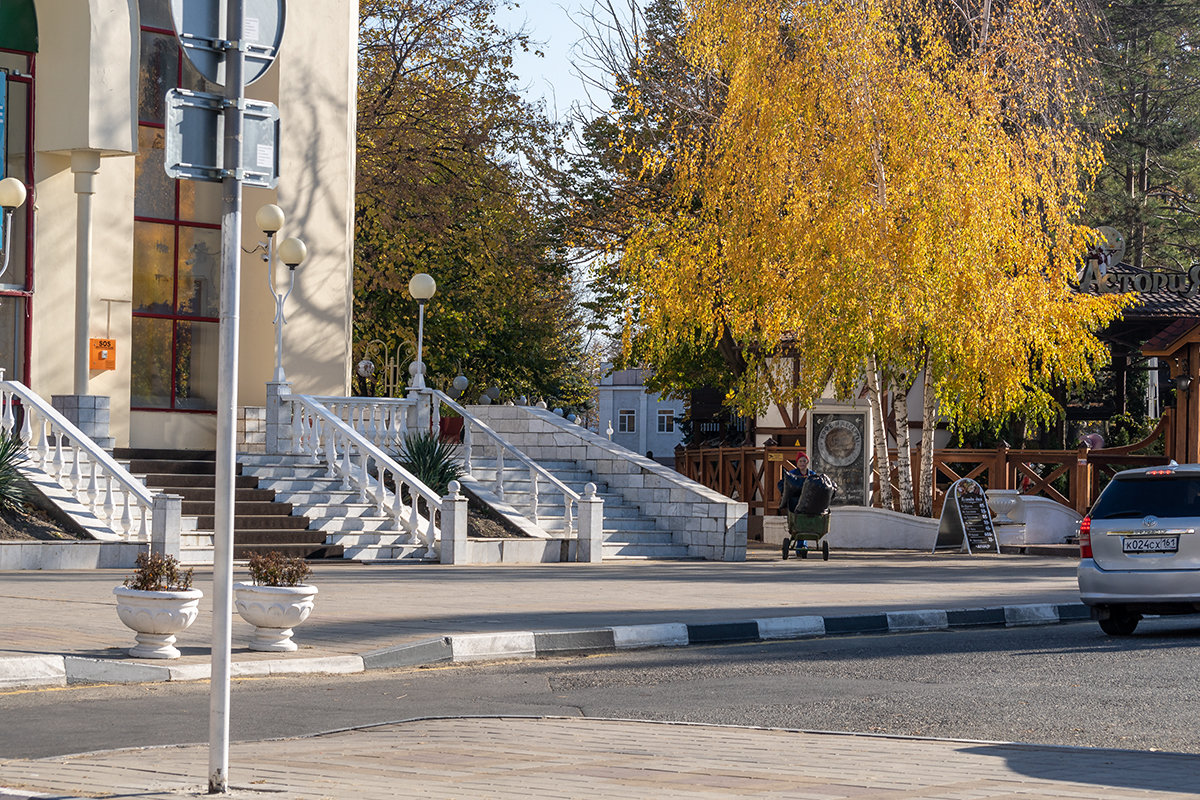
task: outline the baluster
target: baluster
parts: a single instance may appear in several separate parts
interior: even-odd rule
[[[6,390],[0,393],[0,397],[3,403],[2,416],[0,416],[0,424],[5,435],[11,435],[15,425],[15,418],[12,407],[14,394]]]
[[[436,434],[440,435],[441,428],[440,425],[441,412],[440,414],[441,401],[432,391],[428,394],[431,406],[431,430]]]
[[[385,478],[387,473],[382,464],[377,463],[378,478],[377,482],[376,511],[378,516],[385,516],[387,512],[387,491]]]
[[[529,470],[530,474],[531,487],[530,508],[530,519],[536,525],[538,524],[539,482],[539,476],[535,468],[532,465]]]
[[[52,425],[51,430],[56,439],[55,452],[51,467],[51,473],[57,481],[62,478],[64,470],[64,462],[62,444],[63,435],[61,431],[55,431]]]
[[[86,494],[89,507],[94,511],[96,510],[97,500],[99,493],[97,474],[100,468],[100,462],[97,460],[91,460],[91,469]]]
[[[316,415],[315,412],[310,411],[309,416],[311,429],[309,437],[312,448],[312,458],[314,463],[319,463],[321,457],[327,453],[329,443],[327,430],[329,427],[324,419]]]
[[[437,540],[437,530],[435,526],[435,512],[432,506],[426,524],[426,530],[424,538],[424,542],[428,548],[432,548],[435,544]]]
[[[83,488],[83,479],[81,463],[84,457],[84,452],[81,446],[68,440],[68,443],[72,462],[70,470],[70,487],[79,499]]]
[[[406,529],[411,534],[410,539],[411,542],[419,541],[420,536],[419,529],[419,520],[418,505],[419,497],[414,486],[410,486],[411,514]]]
[[[403,439],[403,428],[402,424],[403,412],[403,406],[392,402],[388,407],[390,415],[389,434],[389,439],[390,445],[397,447],[400,445]]]
[[[498,439],[496,445],[497,456],[496,461],[497,466],[496,483],[496,494],[500,500],[504,500],[505,493],[504,486],[504,451]]]
[[[365,451],[360,448],[359,457],[359,478],[360,502],[365,504],[369,502],[370,479],[368,469],[368,457]]]
[[[32,423],[36,413],[32,406],[26,406],[25,421],[23,426],[22,437],[28,449],[36,433],[37,440],[36,447],[37,456],[36,461],[45,469],[49,456],[49,439],[45,431],[45,422],[40,415],[36,416],[36,424]]]
[[[402,520],[402,516],[404,507],[402,500],[402,480],[400,475],[393,472],[394,489],[392,509],[393,521],[394,529],[401,530],[403,525]]]
[[[106,486],[104,495],[103,512],[104,518],[111,528],[112,525],[115,508],[113,498],[113,489],[114,477],[110,474],[106,474]]]
[[[118,532],[125,538],[132,527],[132,520],[130,506],[132,501],[131,494],[128,490],[122,487],[122,494],[123,498],[122,511],[118,527]]]
[[[572,507],[572,498],[564,492],[563,496],[564,502],[564,536],[570,538],[572,535],[573,530]]]
[[[336,467],[339,455],[336,448],[336,443],[334,439],[335,433],[332,426],[325,426],[329,428],[325,432],[325,454],[327,465],[327,477],[335,477],[336,473]]]
[[[354,483],[353,464],[351,452],[352,444],[351,440],[340,434],[338,435],[344,440],[341,442],[342,452],[342,456],[341,469],[343,480],[349,488],[354,488]]]
[[[140,511],[140,522],[138,538],[142,541],[148,541],[150,537],[150,526],[151,508],[139,502],[138,506]]]

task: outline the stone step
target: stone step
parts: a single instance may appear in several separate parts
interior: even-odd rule
[[[215,476],[215,461],[209,460],[164,460],[139,458],[125,461],[126,468],[133,474],[195,474]],[[239,465],[239,475],[241,470]]]
[[[181,496],[185,502],[198,502],[211,503],[215,502],[215,487],[176,487],[168,490],[163,488],[163,492]],[[271,502],[276,494],[271,490],[266,490],[258,488],[240,488],[235,490],[235,502],[239,504],[243,502]]]
[[[235,499],[235,514],[242,515],[274,515],[287,516],[293,513],[293,506],[289,503],[262,501],[246,501]],[[182,513],[193,515],[213,515],[215,500],[201,501],[185,500],[182,504]]]
[[[302,465],[276,465],[270,466],[248,465],[242,465],[242,474],[251,475],[257,477],[261,480],[278,478],[279,479],[320,479],[328,477],[328,470],[324,465],[318,465],[306,464]]]
[[[189,474],[154,473],[146,473],[143,479],[144,483],[149,487],[161,489],[165,491],[180,488],[215,488],[215,475]],[[256,488],[258,479],[248,475],[237,475],[235,479],[235,488]]]
[[[304,545],[325,544],[327,537],[324,531],[303,531],[251,530],[237,529],[234,533],[234,541],[235,547],[242,545]]]
[[[394,527],[395,523],[390,517],[364,516],[348,517],[334,517],[316,517],[310,521],[309,530],[316,530],[332,534],[342,531],[368,531],[389,530]]]
[[[603,558],[609,559],[679,560],[692,558],[688,553],[688,547],[680,545],[669,545],[665,546],[655,545],[627,544],[612,545],[606,544],[602,546]]]
[[[341,478],[332,478],[323,477],[319,478],[262,478],[259,484],[260,488],[270,489],[278,495],[289,496],[296,493],[316,491],[329,491],[348,490],[347,485]]]
[[[373,517],[380,516],[376,504],[348,503],[323,503],[299,505],[295,506],[295,513],[306,517],[313,521],[324,519],[348,519],[362,517]]]
[[[339,545],[328,545],[323,542],[316,544],[294,543],[254,544],[241,544],[235,540],[233,556],[236,559],[247,559],[256,554],[265,554],[269,552],[278,552],[287,557],[297,557],[307,559],[343,559],[345,550]]]
[[[281,494],[281,498],[292,504],[296,510],[317,505],[330,504],[355,504],[359,499],[360,495],[358,491],[340,490],[333,491],[303,491]]]
[[[309,526],[309,520],[302,516],[280,515],[247,515],[235,514],[234,521],[234,531],[267,530],[285,531],[306,530]],[[215,515],[202,515],[197,518],[197,528],[203,530],[214,530]]]
[[[383,547],[411,545],[411,534],[406,531],[385,531],[381,532],[363,531],[359,532],[350,531],[343,533],[332,533],[326,536],[326,543],[340,545],[347,549],[357,549],[369,547]]]
[[[662,546],[663,545],[674,545],[673,535],[669,532],[629,531],[611,531],[607,529],[602,533],[602,543],[606,545],[627,544],[633,545],[638,544]]]
[[[420,545],[381,545],[343,548],[344,558],[350,560],[375,563],[382,562],[437,562],[437,557],[425,555],[425,548]]]

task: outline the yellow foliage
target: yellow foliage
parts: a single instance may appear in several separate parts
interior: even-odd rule
[[[727,327],[752,366],[732,399],[745,413],[760,410],[768,399],[810,401],[832,380],[845,392],[859,379],[866,354],[909,378],[929,363],[943,411],[961,422],[998,419],[1015,412],[1045,417],[1055,409],[1047,388],[1052,381],[1087,383],[1108,354],[1093,333],[1113,318],[1127,299],[1077,294],[1070,286],[1092,233],[1075,221],[1101,151],[1072,121],[1083,101],[1053,77],[1062,71],[1047,53],[1039,3],[1015,0],[993,21],[985,42],[963,47],[934,8],[916,0],[689,0],[690,35],[684,47],[696,66],[723,77],[728,91],[724,112],[709,130],[680,136],[672,162],[674,208],[646,214],[624,251],[622,265],[640,289],[638,316],[650,345],[666,349],[680,337]],[[766,361],[786,341],[801,354],[800,382],[765,380]]]

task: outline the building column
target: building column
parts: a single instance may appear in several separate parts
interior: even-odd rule
[[[92,239],[92,202],[95,191],[95,183],[100,165],[100,154],[94,151],[78,150],[71,153],[71,169],[74,176],[77,200],[76,266],[74,377],[74,394],[81,397],[88,394],[89,369],[90,305]]]

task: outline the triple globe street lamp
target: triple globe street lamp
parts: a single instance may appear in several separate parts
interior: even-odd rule
[[[307,251],[304,242],[298,238],[292,237],[284,239],[276,246],[275,235],[283,226],[285,219],[284,213],[278,205],[268,204],[259,209],[255,217],[257,225],[267,238],[265,259],[267,263],[269,288],[275,301],[276,309],[274,321],[276,344],[274,382],[285,382],[285,375],[282,363],[282,351],[283,347],[282,328],[287,322],[284,310],[284,303],[295,288],[297,267],[306,259]],[[288,266],[289,280],[286,292],[277,289],[275,257]]]

